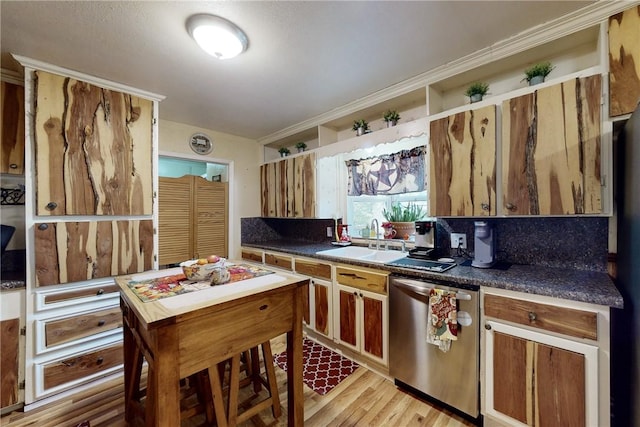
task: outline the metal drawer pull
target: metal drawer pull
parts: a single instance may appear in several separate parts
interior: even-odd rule
[[[103,357],[98,357],[98,360],[97,358],[96,362],[98,365],[102,364],[104,360]]]
[[[45,205],[46,209],[51,211],[52,210],[56,209],[58,205],[54,202],[49,202],[46,206]]]
[[[39,230],[43,231],[48,229],[48,224],[42,223],[43,224],[39,224],[38,227]]]
[[[99,327],[104,326],[106,322],[104,321],[106,320],[100,320],[98,323],[98,325]]]
[[[485,326],[484,326],[486,330],[491,330],[492,328],[490,324],[488,323],[486,323]]]
[[[401,279],[395,279],[394,284],[424,296],[429,296],[429,291],[436,288],[433,287],[426,287],[413,285],[410,283]],[[462,291],[458,291],[456,294],[456,299],[461,300],[471,300],[471,295]]]
[[[532,312],[529,312],[528,315],[529,320],[533,322],[534,321],[538,318],[537,317],[536,313]]]
[[[96,292],[96,295],[102,295],[104,294],[104,290],[102,288],[100,289]]]

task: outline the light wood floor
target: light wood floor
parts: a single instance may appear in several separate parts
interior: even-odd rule
[[[305,401],[304,406],[305,426],[414,426],[447,427],[474,426],[472,423],[446,410],[438,408],[429,403],[419,400],[396,388],[391,381],[363,367],[359,367],[354,373],[325,396],[318,395],[305,385],[304,390]],[[85,420],[90,420],[91,427],[115,427],[126,426],[124,419],[124,400],[123,379],[121,377],[89,390],[26,413],[16,412],[3,416],[0,420],[0,426],[13,427],[31,426],[44,427],[73,427]],[[277,367],[276,372],[284,414],[275,421],[268,409],[243,425],[250,426],[287,426],[286,373]],[[192,427],[202,424],[204,416],[197,416],[182,423],[182,427]],[[273,353],[281,352],[285,346],[283,337],[272,341]]]

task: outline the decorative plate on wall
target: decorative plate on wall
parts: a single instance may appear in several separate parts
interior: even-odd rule
[[[211,139],[208,135],[201,133],[196,133],[191,136],[189,140],[189,144],[192,150],[197,153],[203,155],[211,153],[213,149],[213,144]]]

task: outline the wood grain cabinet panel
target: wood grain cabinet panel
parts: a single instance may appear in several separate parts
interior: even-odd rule
[[[559,333],[578,338],[597,340],[597,313],[569,308],[492,295],[484,295],[484,308],[485,316],[491,317],[541,329],[546,331]]]
[[[316,281],[313,281],[314,303],[314,329],[318,332],[326,336],[330,336],[330,301],[331,295],[330,290],[330,286],[321,284]]]
[[[45,323],[45,343],[47,347],[58,345],[64,343],[122,327],[122,315],[119,307],[108,309],[71,317],[53,321],[49,321]]]
[[[292,270],[292,258],[287,256],[273,254],[269,253],[264,253],[264,263],[270,265],[288,270]]]
[[[432,216],[484,216],[496,214],[496,113],[495,106],[488,106],[483,108],[467,111],[430,122],[430,211]]]
[[[123,364],[123,348],[121,343],[65,359],[49,363],[43,367],[44,389],[46,390],[76,380],[94,375]]]
[[[36,286],[44,286],[102,278],[145,271],[153,268],[153,220],[125,220],[123,221],[99,221],[77,222],[43,223],[34,226],[35,242],[35,254]]]
[[[502,181],[504,213],[508,215],[552,215],[597,214],[602,212],[601,168],[601,75],[587,76],[540,89],[532,93],[504,101],[502,105]]]
[[[153,102],[128,94],[106,89],[81,81],[41,71],[36,71],[36,101],[37,109],[35,114],[36,172],[36,215],[151,215],[153,203],[152,138],[153,116]]]
[[[382,358],[383,354],[383,302],[378,299],[370,298],[362,296],[363,304],[363,352]]]
[[[586,418],[585,355],[502,333],[495,333],[492,350],[493,376],[491,380],[493,387],[493,410],[530,426],[587,426]]]
[[[3,81],[1,83],[1,95],[0,99],[2,111],[0,115],[1,149],[1,154],[0,173],[15,174],[20,175],[24,173],[25,136],[24,132],[25,128],[24,121],[25,116],[24,87]]]
[[[331,265],[317,261],[311,261],[299,259],[295,259],[295,265],[296,273],[297,273],[309,276],[328,280],[332,279],[331,269]]]
[[[386,295],[387,291],[388,273],[380,273],[362,269],[356,269],[339,266],[336,269],[336,278],[339,283],[359,289],[360,289]]]
[[[356,292],[350,292],[349,290],[339,289],[339,314],[340,318],[339,327],[339,338],[341,342],[349,344],[354,347],[358,345],[357,336],[358,333],[356,319],[356,308],[357,296]]]
[[[17,318],[0,321],[0,345],[2,349],[0,356],[0,370],[2,374],[0,378],[0,408],[5,408],[17,404],[19,400],[19,327],[20,319]]]
[[[316,177],[315,168],[315,153],[309,153],[278,161],[261,165],[260,169],[261,181],[261,211],[263,216],[274,217],[300,217],[311,218],[315,216],[315,181]]]
[[[640,97],[640,6],[636,6],[609,18],[609,69],[610,117],[632,113],[638,104]]]

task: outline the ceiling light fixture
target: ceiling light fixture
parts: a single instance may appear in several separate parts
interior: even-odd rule
[[[207,14],[197,14],[192,16],[188,19],[186,24],[188,32],[191,36],[202,49],[209,54],[219,59],[229,59],[234,57],[245,51],[248,46],[248,39],[244,32],[232,22],[218,16]]]

